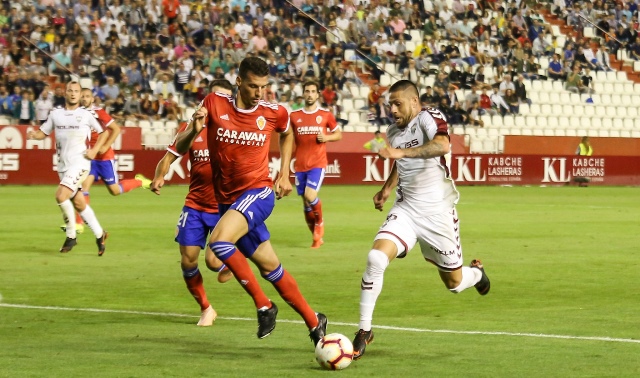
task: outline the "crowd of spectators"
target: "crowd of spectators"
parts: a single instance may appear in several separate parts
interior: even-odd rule
[[[482,125],[481,114],[517,114],[520,106],[528,101],[524,80],[562,80],[567,90],[581,93],[591,91],[591,71],[610,70],[609,53],[625,48],[633,59],[640,59],[636,0],[616,1],[585,1],[555,0],[551,2],[528,0],[431,1],[413,0],[292,0],[301,13],[284,0],[69,0],[3,1],[0,10],[0,112],[24,123],[41,122],[52,107],[64,104],[64,95],[48,77],[55,74],[62,83],[74,75],[90,83],[98,105],[105,107],[117,120],[180,119],[185,116],[183,108],[199,103],[208,93],[208,82],[224,78],[235,84],[239,62],[246,56],[260,56],[268,62],[275,90],[266,91],[265,100],[282,104],[293,110],[303,106],[299,83],[310,78],[319,82],[322,103],[334,111],[343,123],[339,99],[352,96],[353,88],[364,84],[360,78],[379,80],[390,63],[395,77],[409,79],[420,86],[422,104],[439,107],[453,123]],[[393,122],[383,89],[373,85],[365,108],[356,110],[368,113],[368,121],[379,126]],[[562,46],[537,10],[547,5],[578,32],[568,35]],[[579,14],[611,32],[619,42],[599,31],[596,39],[583,38],[584,21]],[[540,59],[549,59],[548,70],[541,70]],[[433,77],[432,85],[424,86],[424,77]],[[355,50],[355,57],[348,60],[345,51]],[[466,90],[464,98],[459,98],[460,89]],[[411,30],[419,30],[420,39]]]

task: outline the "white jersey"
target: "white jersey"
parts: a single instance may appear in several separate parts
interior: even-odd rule
[[[91,164],[89,160],[85,158],[84,154],[89,147],[89,143],[92,129],[98,133],[102,133],[103,129],[97,120],[95,115],[92,111],[79,107],[73,110],[69,110],[60,107],[52,110],[49,115],[46,121],[39,129],[48,136],[55,130],[56,145],[56,149],[58,156],[58,172],[64,172],[72,166],[86,167],[89,170]]]
[[[398,182],[395,205],[417,216],[428,216],[451,210],[459,200],[459,194],[451,177],[451,171],[450,167],[451,153],[444,156],[425,159],[419,158],[405,158],[396,160],[398,175]],[[448,135],[448,125],[445,117],[439,110],[430,107],[422,111],[402,130],[394,124],[387,129],[387,136],[391,146],[395,148],[412,148],[422,146],[434,138],[436,134],[443,134]]]

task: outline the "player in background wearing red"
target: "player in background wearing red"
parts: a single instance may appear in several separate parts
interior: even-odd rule
[[[194,115],[192,132],[177,141],[177,152],[184,153],[206,125],[213,179],[213,185],[221,216],[210,238],[210,248],[230,269],[238,281],[253,299],[257,309],[258,321],[258,338],[264,338],[271,334],[276,325],[277,307],[263,292],[246,259],[250,259],[256,264],[264,278],[273,284],[280,295],[303,319],[310,332],[310,336],[315,345],[326,333],[327,317],[313,311],[302,295],[295,280],[282,266],[270,242],[270,235],[265,223],[274,208],[274,184],[278,199],[288,195],[292,189],[289,179],[289,167],[293,147],[294,137],[289,127],[289,114],[284,107],[261,100],[269,82],[269,67],[265,61],[256,57],[249,57],[242,60],[237,78],[238,94],[234,97],[219,93],[209,94]],[[281,165],[279,174],[274,183],[269,177],[268,158],[270,137],[273,131],[280,132]]]
[[[191,175],[189,191],[183,208],[178,221],[175,241],[179,243],[181,258],[181,266],[184,280],[189,291],[201,308],[201,316],[197,326],[211,326],[218,315],[208,300],[203,284],[203,278],[198,268],[198,259],[201,251],[206,245],[205,258],[206,264],[209,269],[218,273],[218,281],[222,283],[226,282],[232,278],[232,273],[213,253],[207,245],[207,238],[219,220],[218,206],[214,199],[211,169],[206,139],[206,132],[201,132],[195,140],[189,150],[189,159],[191,166]],[[165,156],[159,161],[150,190],[159,195],[164,183],[164,177],[168,172],[171,164],[183,155],[176,151],[175,142],[180,134],[192,132],[186,122],[181,125],[173,142],[167,149]],[[231,95],[233,86],[226,80],[217,80],[212,83],[212,92],[219,92]]]
[[[135,175],[134,179],[119,180],[115,162],[115,154],[112,145],[120,133],[120,127],[116,121],[102,108],[93,105],[94,98],[91,89],[84,88],[81,93],[80,102],[81,106],[93,112],[97,120],[108,135],[108,138],[96,156],[91,162],[91,169],[87,178],[82,185],[82,193],[85,197],[86,203],[90,202],[89,191],[94,181],[102,179],[108,190],[111,195],[116,196],[123,194],[137,188],[149,189],[151,181],[140,174]],[[78,233],[82,233],[84,229],[82,218],[76,212],[76,229]],[[92,132],[90,142],[90,146],[94,146],[98,137],[98,133]],[[66,226],[62,224],[61,229],[65,231]]]
[[[65,223],[66,240],[59,251],[63,253],[70,252],[77,243],[75,226],[73,227],[74,210],[78,211],[95,235],[99,257],[106,251],[105,242],[109,233],[103,230],[92,209],[86,202],[83,195],[77,196],[78,192],[90,171],[92,161],[106,141],[107,136],[91,111],[80,106],[81,87],[78,82],[72,81],[66,85],[65,100],[65,107],[58,107],[52,110],[44,124],[36,131],[28,131],[28,139],[42,140],[55,131],[58,162],[57,167],[60,183],[55,194],[56,200],[62,212]],[[100,134],[92,148],[88,148],[88,144],[92,130]]]
[[[302,197],[304,214],[306,222],[313,236],[313,242],[310,248],[318,248],[323,244],[324,226],[322,211],[322,205],[318,193],[322,184],[327,164],[326,142],[332,142],[339,141],[342,137],[342,132],[333,114],[326,109],[320,107],[318,103],[319,94],[318,90],[319,86],[315,81],[308,81],[303,84],[303,94],[306,106],[290,113],[290,121],[295,136],[296,150],[295,171],[297,194]],[[328,130],[329,134],[325,134]]]

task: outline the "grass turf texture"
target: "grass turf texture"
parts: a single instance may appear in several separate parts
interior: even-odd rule
[[[639,376],[640,343],[495,335],[417,332],[375,328],[379,325],[438,330],[549,334],[640,339],[638,276],[640,257],[637,253],[640,204],[637,188],[543,188],[463,187],[459,210],[465,265],[475,258],[481,258],[492,281],[492,293],[482,298],[472,289],[454,296],[440,283],[435,267],[423,260],[418,249],[390,265],[374,316],[375,342],[368,347],[366,355],[341,373],[322,372],[314,360],[312,343],[303,324],[280,321],[274,333],[265,340],[257,340],[255,313],[251,300],[234,280],[221,286],[200,260],[208,296],[220,317],[212,328],[195,327],[200,310],[187,291],[180,272],[178,247],[173,241],[175,226],[187,187],[164,187],[160,198],[141,189],[117,198],[111,196],[97,184],[92,191],[92,206],[110,235],[104,257],[98,257],[94,237],[87,228],[72,252],[64,255],[57,252],[65,237],[58,227],[62,220],[54,200],[55,187],[1,187],[0,293],[4,304],[177,313],[186,317],[0,307],[0,377],[105,377],[262,376],[265,372],[284,377],[320,376],[326,373],[357,377],[386,376],[475,376],[496,377]],[[358,323],[359,282],[373,238],[386,213],[374,211],[371,199],[378,187],[326,187],[321,192],[326,223],[325,245],[318,250],[310,250],[311,237],[305,225],[299,198],[292,196],[279,201],[268,223],[276,250],[314,308],[329,315],[329,332],[343,333],[351,338],[357,327],[335,322]],[[301,320],[263,279],[260,284],[280,308],[279,320]]]

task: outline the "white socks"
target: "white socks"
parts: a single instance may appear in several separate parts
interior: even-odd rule
[[[89,205],[86,205],[86,209],[79,213],[86,224],[87,224],[94,234],[96,238],[102,237],[104,232],[101,226],[96,217],[94,212]],[[75,225],[71,225],[74,230],[75,235]],[[67,230],[69,227],[67,225]]]
[[[66,227],[66,236],[69,238],[76,239],[75,218],[74,207],[71,201],[68,199],[58,204],[61,210]]]
[[[367,267],[363,275],[361,286],[360,311],[360,317],[359,328],[366,331],[371,331],[371,326],[373,313],[377,299],[382,289],[384,272],[389,264],[389,260],[386,254],[379,250],[373,249],[368,253]]]
[[[455,288],[449,290],[453,293],[459,293],[468,288],[472,287],[479,282],[482,277],[482,272],[478,269],[464,266],[461,268],[462,278],[460,284]]]

